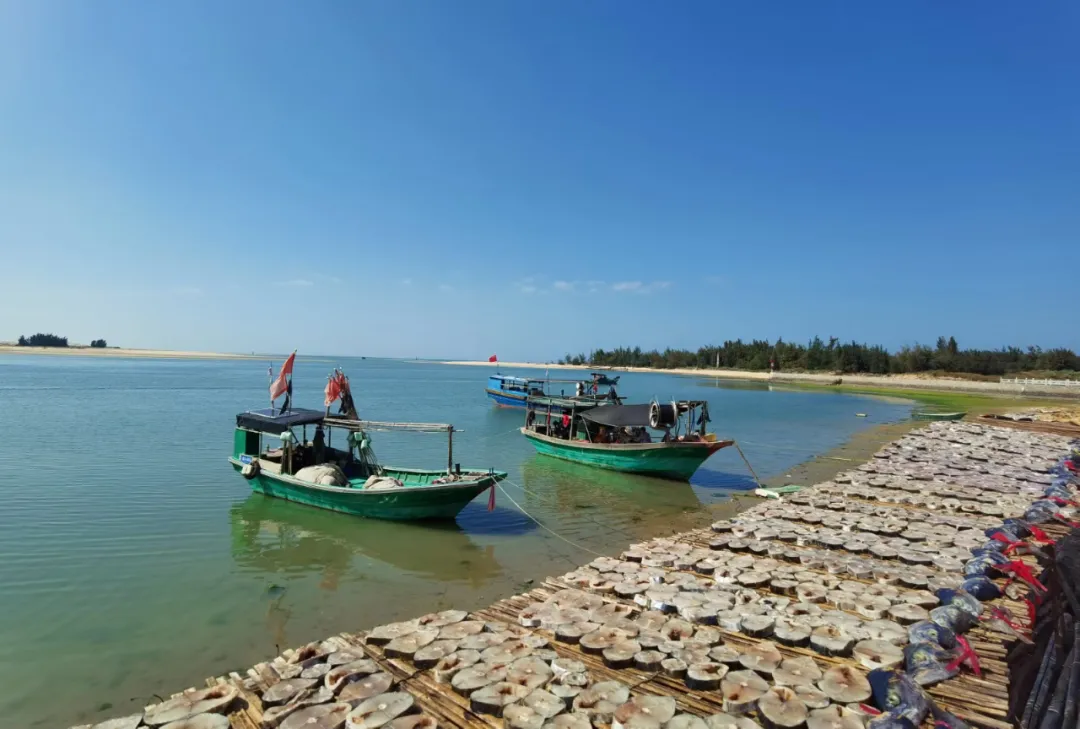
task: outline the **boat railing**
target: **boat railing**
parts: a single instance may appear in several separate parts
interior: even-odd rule
[[[452,424],[434,423],[420,423],[375,421],[333,417],[326,417],[323,422],[328,426],[341,428],[353,431],[405,431],[439,433],[454,432],[465,432],[455,428]]]
[[[451,473],[454,469],[455,465],[453,461],[453,437],[455,433],[465,432],[457,429],[451,424],[372,421],[328,416],[323,419],[323,423],[330,427],[337,427],[354,432],[359,431],[375,432],[396,431],[432,433],[445,433],[447,437],[447,473]]]

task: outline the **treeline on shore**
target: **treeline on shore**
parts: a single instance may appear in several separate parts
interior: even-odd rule
[[[816,337],[805,345],[778,340],[726,341],[722,346],[704,346],[695,351],[674,349],[643,351],[640,347],[609,350],[597,349],[590,354],[567,355],[559,364],[620,367],[681,368],[722,368],[746,370],[817,371],[840,373],[898,374],[936,371],[996,376],[1019,372],[1042,371],[1073,372],[1080,370],[1080,357],[1071,350],[1062,348],[1043,350],[1038,347],[1005,347],[999,350],[960,349],[954,337],[940,337],[935,347],[920,345],[906,346],[892,353],[882,346],[841,342],[833,336],[826,342]]]
[[[18,346],[51,347],[69,347],[68,338],[48,333],[38,333],[28,336],[20,336],[17,341]],[[107,343],[105,339],[96,339],[91,341],[90,347],[95,348],[107,348]]]

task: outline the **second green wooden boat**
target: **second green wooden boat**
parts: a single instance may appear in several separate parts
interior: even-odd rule
[[[526,425],[521,431],[540,454],[611,470],[682,481],[688,481],[704,461],[714,453],[733,444],[732,440],[717,440],[715,434],[705,432],[708,419],[707,402],[687,401],[661,405],[655,402],[647,405],[605,405],[575,404],[568,413],[554,411],[555,402],[539,399],[530,402]],[[663,432],[663,437],[655,443],[645,428]],[[682,416],[686,416],[686,428],[680,435]]]
[[[943,412],[921,411],[914,411],[911,417],[916,420],[933,421],[954,421],[963,419],[966,415],[966,412]]]

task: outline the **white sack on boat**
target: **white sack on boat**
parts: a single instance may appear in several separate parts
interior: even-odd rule
[[[323,464],[303,468],[295,473],[295,478],[320,485],[341,486],[347,486],[348,482],[346,477],[342,470],[336,464]]]
[[[373,475],[367,479],[364,485],[364,490],[383,490],[401,488],[403,485],[402,481],[394,478],[377,476]]]

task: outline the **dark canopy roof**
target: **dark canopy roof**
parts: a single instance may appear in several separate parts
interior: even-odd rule
[[[582,418],[594,424],[616,427],[627,427],[650,426],[650,404],[637,404],[633,405],[609,405],[595,408],[581,413]],[[660,420],[662,425],[674,425],[676,418],[675,408],[670,404],[660,404]]]
[[[274,434],[279,434],[292,427],[310,424],[317,424],[322,422],[324,417],[324,411],[304,409],[292,409],[284,413],[269,409],[264,409],[238,414],[236,418],[237,427]]]

